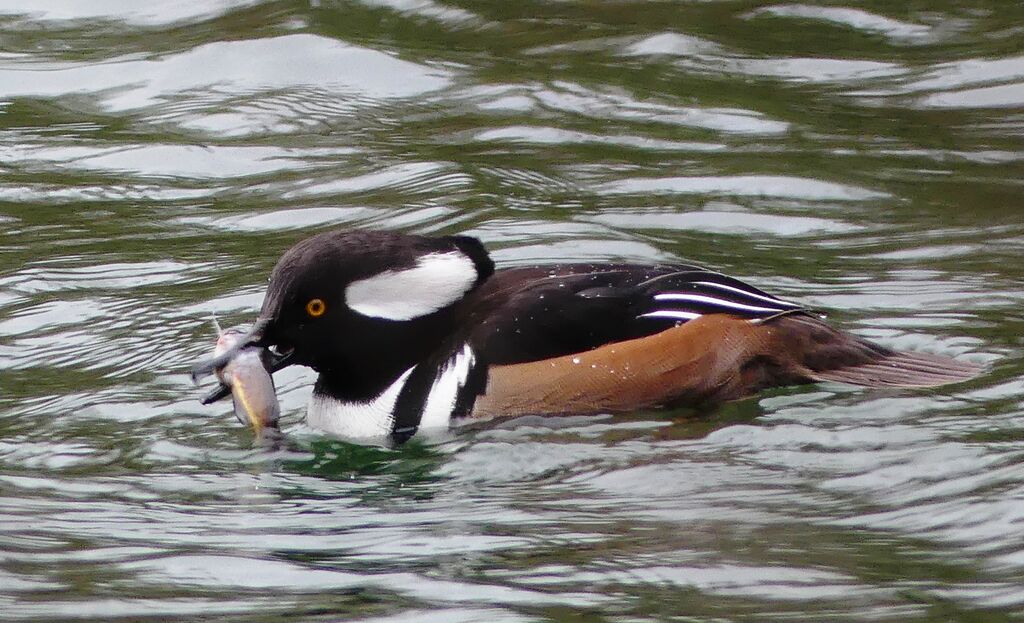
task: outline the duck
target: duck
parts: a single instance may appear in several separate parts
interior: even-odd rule
[[[305,417],[312,427],[345,438],[387,438],[400,445],[421,431],[502,417],[604,414],[689,406],[705,408],[753,396],[768,388],[829,381],[867,387],[921,388],[967,381],[983,371],[980,365],[939,354],[899,351],[833,327],[814,309],[773,295],[736,278],[697,265],[681,263],[648,264],[583,262],[497,268],[480,239],[465,235],[430,236],[388,231],[341,229],[317,233],[288,248],[273,268],[260,312],[248,333],[235,342],[234,350],[252,347],[267,349],[271,372],[292,365],[308,366],[318,373]],[[194,367],[193,376],[216,370],[231,359],[233,351]],[[223,386],[204,400],[209,403],[228,394]]]

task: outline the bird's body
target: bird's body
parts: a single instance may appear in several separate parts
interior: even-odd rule
[[[496,270],[480,242],[468,237],[429,238],[388,232],[332,231],[308,238],[286,252],[275,268],[252,341],[288,352],[293,362],[307,365],[320,372],[307,415],[311,425],[337,434],[354,437],[388,436],[402,442],[422,428],[443,427],[455,422],[513,415],[586,414],[685,404],[710,404],[741,398],[767,387],[830,380],[869,386],[933,386],[976,376],[979,367],[938,355],[896,352],[833,328],[799,304],[783,300],[733,278],[692,265],[565,264]]]

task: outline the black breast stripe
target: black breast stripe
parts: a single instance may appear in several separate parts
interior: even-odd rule
[[[391,438],[396,445],[400,445],[412,437],[417,432],[430,391],[436,382],[439,372],[437,366],[430,366],[425,363],[416,366],[404,384],[396,400],[393,412]]]
[[[432,359],[416,366],[397,397],[394,409],[391,436],[396,445],[403,443],[416,434],[419,427],[432,392],[448,373],[457,373],[458,369],[456,362],[460,356],[464,357],[467,345],[463,343],[443,358]],[[485,391],[487,382],[487,365],[474,354],[467,359],[463,359],[468,367],[463,378],[457,378],[452,381],[456,383],[454,399],[450,413],[446,414],[449,419],[465,417],[469,415],[477,397]]]
[[[477,398],[486,391],[488,379],[488,365],[477,356],[473,362],[464,381],[458,388],[454,407],[451,416],[452,420],[464,418],[470,415]]]

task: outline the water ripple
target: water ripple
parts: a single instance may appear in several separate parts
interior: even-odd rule
[[[561,82],[555,84],[552,89],[539,90],[534,94],[541,106],[552,110],[608,120],[635,122],[650,122],[696,128],[725,133],[773,135],[784,133],[790,128],[788,123],[767,118],[764,114],[756,111],[728,108],[679,107],[660,103],[637,101],[622,94],[596,91],[574,84]]]
[[[275,38],[209,43],[187,51],[152,60],[114,59],[106,63],[65,63],[33,64],[34,71],[27,71],[22,63],[8,61],[0,64],[0,83],[8,84],[7,97],[51,97],[85,93],[100,94],[103,110],[114,113],[147,108],[175,98],[193,100],[193,118],[196,104],[217,114],[216,103],[231,100],[241,94],[309,87],[325,88],[348,98],[370,98],[377,100],[414,97],[446,86],[451,80],[450,71],[424,67],[375,51],[308,34],[292,34]],[[259,58],[259,73],[248,72],[253,58]],[[332,70],[339,65],[350,69],[342,74]],[[188,96],[192,93],[201,94],[197,101]]]
[[[596,192],[633,194],[666,193],[755,196],[769,196],[818,201],[827,200],[840,200],[853,201],[886,198],[889,193],[819,180],[784,176],[747,175],[743,176],[707,176],[652,178],[631,178],[608,183],[598,188]]]
[[[899,7],[860,3],[450,3],[439,0],[159,3],[0,0],[6,46],[0,56],[0,249],[0,619],[15,621],[88,620],[474,621],[847,620],[910,621],[1014,619],[1021,606],[1024,386],[1019,162],[1022,157],[1020,11],[1004,2]],[[212,313],[225,325],[252,321],[280,252],[308,234],[333,226],[479,236],[502,267],[553,261],[697,261],[823,311],[839,326],[890,347],[940,353],[983,364],[987,372],[966,384],[926,390],[865,390],[832,383],[778,389],[716,408],[559,418],[523,417],[424,436],[398,449],[357,445],[326,437],[302,423],[315,375],[297,366],[276,373],[284,439],[263,444],[236,421],[229,402],[202,406],[187,369],[213,348]]]
[[[746,15],[751,18],[763,15],[770,15],[776,17],[815,20],[848,27],[868,33],[882,35],[893,43],[908,45],[919,45],[932,42],[935,38],[935,29],[926,25],[910,23],[879,15],[865,10],[843,7],[823,7],[800,4],[783,4],[752,11]]]
[[[36,4],[28,11],[23,3],[7,0],[0,4],[0,15],[16,17],[19,22],[18,26],[24,28],[26,23],[37,23],[102,19],[135,26],[165,26],[183,22],[193,22],[212,19],[236,9],[256,5],[256,0],[214,0],[198,4],[184,3],[162,3],[158,5],[141,5],[130,0],[97,0],[85,4],[71,0],[51,0]]]

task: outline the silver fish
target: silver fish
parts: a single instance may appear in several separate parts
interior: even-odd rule
[[[234,405],[234,413],[241,423],[252,426],[257,435],[267,428],[276,428],[280,413],[280,406],[277,399],[272,375],[269,370],[267,349],[255,346],[247,346],[236,350],[229,360],[221,367],[214,370],[217,377],[231,392]],[[220,331],[214,352],[216,358],[233,349],[248,332],[248,327],[239,326]]]

